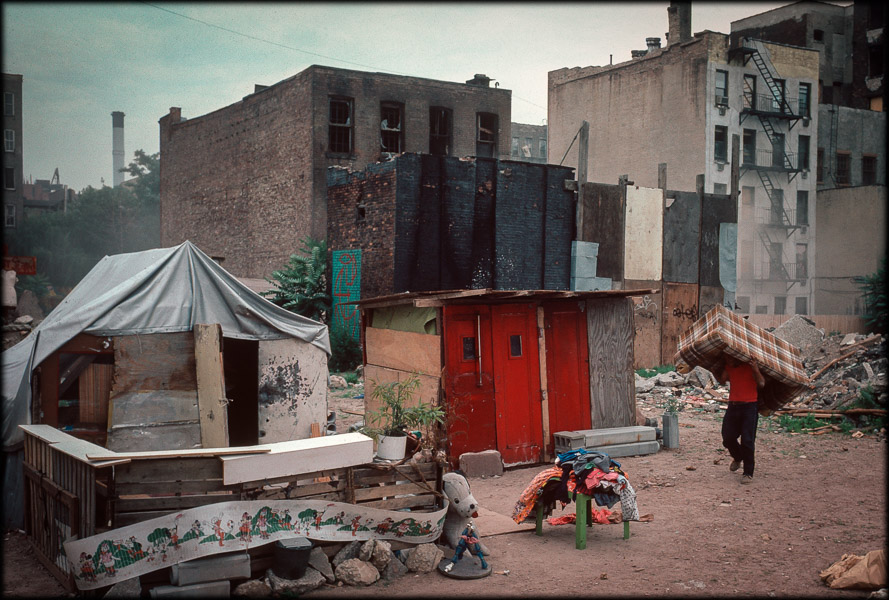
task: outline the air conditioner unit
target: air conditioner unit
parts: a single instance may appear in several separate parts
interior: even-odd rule
[[[802,121],[802,125],[804,126],[808,126],[810,121],[808,118],[803,118]]]
[[[718,106],[718,110],[720,115],[725,115],[726,111],[726,107],[724,106]]]
[[[725,163],[720,163],[717,163],[717,170],[719,171],[723,171],[725,166]]]
[[[808,170],[803,170],[801,175],[802,179],[807,179],[808,175]]]
[[[723,96],[718,96],[718,94],[715,98],[715,102],[716,106],[727,107],[728,105],[728,101],[727,97]]]

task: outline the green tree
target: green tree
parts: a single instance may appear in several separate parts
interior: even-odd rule
[[[274,285],[273,289],[261,294],[274,303],[295,313],[325,323],[331,311],[331,296],[328,290],[327,263],[327,240],[317,240],[307,237],[302,240],[301,254],[292,254],[287,265],[282,269],[273,271],[271,279],[265,278],[268,282]]]
[[[885,333],[889,327],[889,298],[887,294],[885,274],[886,268],[886,261],[885,256],[881,261],[878,270],[873,274],[855,277],[854,280],[861,290],[865,301],[866,311],[863,316],[867,324],[877,332]]]

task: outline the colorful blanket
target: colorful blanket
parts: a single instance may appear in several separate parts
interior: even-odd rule
[[[752,360],[756,362],[766,380],[766,385],[760,392],[759,412],[764,416],[779,408],[810,387],[810,381],[803,367],[800,350],[788,342],[777,337],[724,307],[716,306],[696,322],[680,337],[676,360],[686,363],[691,367],[700,366],[712,371],[719,367],[724,352],[746,362]]]

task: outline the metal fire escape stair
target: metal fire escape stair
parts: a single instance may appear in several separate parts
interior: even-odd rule
[[[769,277],[765,277],[761,278],[775,281],[781,280],[786,282],[786,291],[790,290],[796,282],[791,276],[780,252],[776,252],[772,246],[772,241],[764,231],[760,230],[759,235],[761,241],[769,257],[769,266],[770,270]],[[777,273],[772,270],[775,269]]]

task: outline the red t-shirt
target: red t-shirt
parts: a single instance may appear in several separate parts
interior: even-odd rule
[[[758,398],[758,393],[756,381],[752,368],[749,364],[742,363],[735,367],[725,365],[725,371],[729,378],[730,390],[729,402],[756,402]]]

